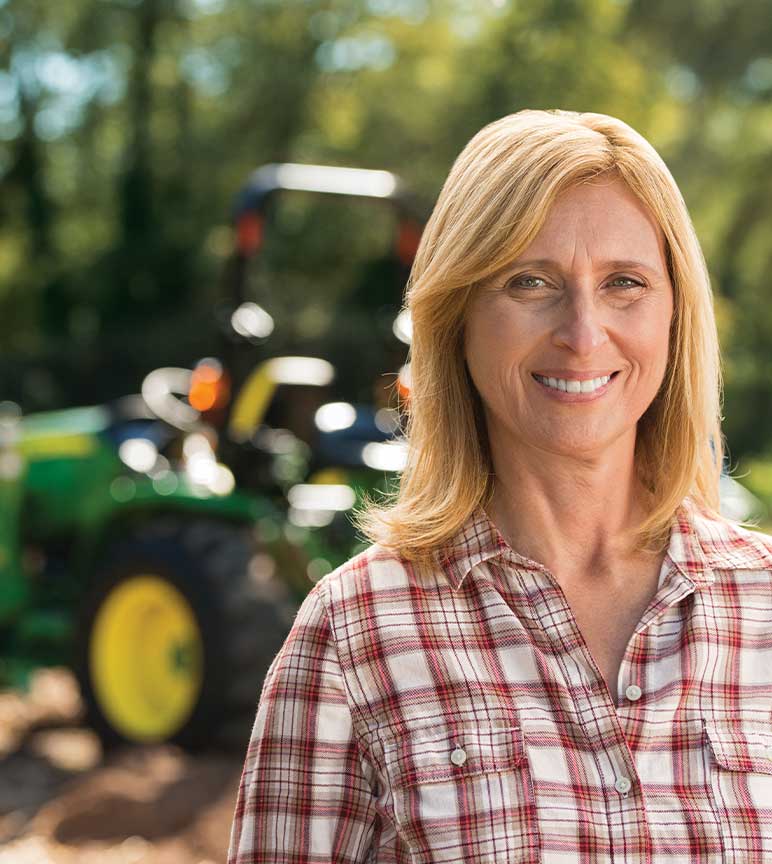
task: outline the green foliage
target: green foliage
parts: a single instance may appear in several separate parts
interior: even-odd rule
[[[743,461],[740,471],[736,472],[737,479],[763,503],[768,514],[772,514],[772,457],[754,458]]]
[[[143,372],[160,363],[187,363],[217,346],[211,323],[229,236],[227,228],[232,198],[253,168],[270,161],[315,162],[394,170],[429,204],[435,197],[457,152],[483,124],[522,107],[558,107],[616,114],[648,136],[669,164],[690,207],[712,274],[726,359],[726,430],[734,457],[764,451],[772,434],[772,316],[766,300],[772,224],[772,60],[768,57],[772,26],[767,0],[644,0],[198,0],[0,0],[0,210],[2,217],[0,252],[0,396],[17,398],[28,408],[102,399],[135,388]],[[366,351],[386,295],[361,287],[381,278],[368,262],[385,259],[393,227],[386,212],[288,197],[275,207],[268,254],[250,278],[252,295],[275,314],[280,343],[329,351],[346,336],[354,350]]]

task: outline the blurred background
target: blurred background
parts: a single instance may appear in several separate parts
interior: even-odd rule
[[[772,244],[772,2],[760,0],[308,0],[0,0],[0,671],[0,862],[222,862],[245,746],[264,672],[308,587],[361,546],[345,516],[365,492],[388,488],[401,461],[399,397],[409,399],[409,322],[395,320],[420,230],[455,156],[481,125],[524,107],[557,107],[615,114],[643,133],[665,158],[687,201],[710,269],[725,360],[727,463],[726,507],[768,529],[772,492]]]

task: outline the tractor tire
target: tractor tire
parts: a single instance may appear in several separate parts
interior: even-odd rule
[[[192,751],[209,747],[242,749],[248,740],[265,674],[291,628],[298,605],[285,585],[273,571],[276,564],[259,550],[248,527],[208,518],[166,518],[147,525],[111,547],[96,571],[92,586],[81,608],[76,637],[74,667],[85,705],[86,719],[107,747],[129,743],[172,742]]]

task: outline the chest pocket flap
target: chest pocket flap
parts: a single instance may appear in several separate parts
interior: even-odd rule
[[[457,730],[430,728],[414,731],[407,735],[397,737],[385,745],[385,756],[393,786],[411,786],[423,783],[439,782],[512,769],[521,765],[525,758],[523,735],[521,727],[514,726],[506,728],[468,727]]]
[[[730,720],[706,720],[705,726],[710,746],[717,764],[722,768],[732,771],[772,774],[772,724],[766,724],[760,721]]]

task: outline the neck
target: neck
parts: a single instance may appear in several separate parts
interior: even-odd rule
[[[530,451],[520,445],[506,449],[491,445],[496,478],[494,493],[486,511],[511,547],[518,553],[541,563],[554,573],[575,574],[602,574],[614,569],[614,563],[640,555],[634,547],[632,533],[647,511],[647,496],[637,476],[634,459],[634,436],[611,445],[600,454],[577,456],[573,454]]]

